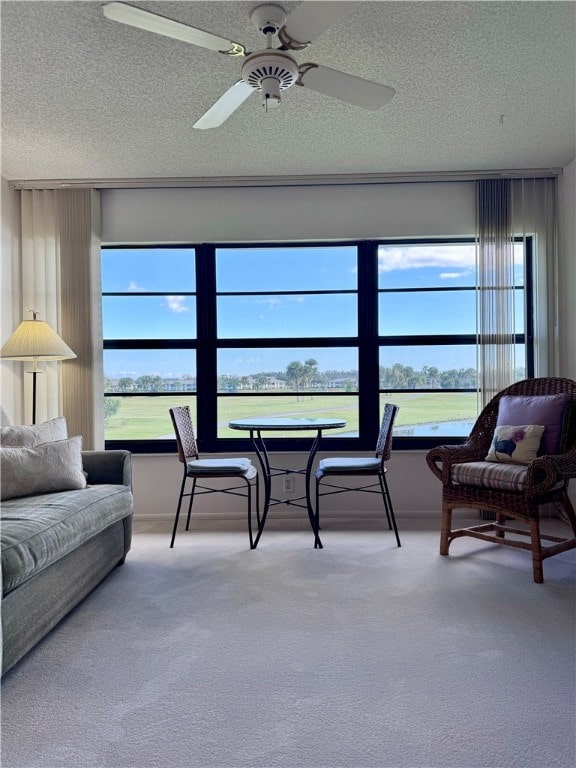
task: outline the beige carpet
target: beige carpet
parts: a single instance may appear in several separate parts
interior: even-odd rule
[[[175,550],[169,550],[169,525],[161,535],[137,533],[128,559],[4,679],[2,768],[438,768],[572,768],[575,762],[575,552],[545,561],[545,585],[532,583],[530,555],[463,539],[453,544],[450,558],[438,556],[438,531],[400,528],[403,545],[399,550],[386,530],[352,531],[327,520],[323,532],[324,550],[314,551],[310,529],[266,531],[256,552],[248,550],[246,532],[178,534]]]

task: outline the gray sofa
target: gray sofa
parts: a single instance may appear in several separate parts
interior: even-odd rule
[[[131,486],[131,454],[127,451],[82,451],[82,461],[88,484],[86,488],[10,499],[2,502],[1,513],[2,596],[2,675],[11,668],[125,558],[131,544],[133,501]]]

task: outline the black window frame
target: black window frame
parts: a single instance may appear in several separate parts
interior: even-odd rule
[[[250,451],[252,447],[247,436],[217,438],[217,398],[240,396],[275,397],[278,393],[225,393],[217,391],[217,354],[219,349],[246,348],[286,348],[350,347],[358,349],[358,391],[349,395],[358,398],[359,437],[331,437],[324,442],[323,448],[338,451],[369,451],[374,449],[379,427],[380,399],[382,393],[421,392],[425,393],[476,392],[476,388],[432,389],[393,389],[380,387],[379,355],[381,346],[477,345],[477,334],[382,336],[378,335],[378,304],[380,291],[378,283],[378,249],[380,245],[473,244],[474,238],[448,237],[444,238],[383,238],[367,240],[299,242],[171,244],[138,245],[132,244],[103,245],[101,250],[183,248],[195,251],[196,319],[197,337],[193,339],[103,339],[103,349],[190,349],[196,352],[197,431],[199,450],[206,453]],[[357,336],[342,337],[222,338],[217,337],[217,295],[234,295],[231,291],[216,292],[216,255],[218,248],[255,249],[297,247],[320,248],[352,246],[357,248],[358,279],[357,284]],[[524,299],[525,305],[525,334],[516,334],[516,343],[526,344],[526,376],[533,376],[534,357],[532,237],[524,238],[525,248]],[[106,449],[124,448],[136,453],[173,453],[176,449],[176,440],[105,440]],[[394,449],[427,450],[439,444],[462,444],[466,437],[394,437]],[[267,444],[270,450],[284,452],[308,451],[311,439],[298,437],[296,432],[294,437],[268,439]],[[104,397],[159,397],[169,393],[112,393],[104,393]],[[140,295],[136,292],[102,291],[102,295]],[[341,392],[318,391],[319,397],[342,396]],[[349,290],[313,291],[310,294],[355,292]],[[191,392],[169,392],[171,397],[190,397]],[[398,290],[420,292],[423,288],[403,289]],[[169,291],[160,291],[158,295],[170,295]],[[178,291],[178,295],[187,295],[187,291]],[[443,288],[433,288],[429,290],[452,290]]]

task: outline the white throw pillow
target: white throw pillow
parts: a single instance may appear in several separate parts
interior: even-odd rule
[[[33,448],[21,447],[0,447],[1,487],[1,501],[24,496],[85,488],[87,483],[82,464],[82,438],[79,436],[40,445]]]
[[[545,427],[541,425],[524,425],[518,426],[502,425],[496,427],[489,452],[485,459],[485,461],[506,463],[527,464],[537,458],[537,454]]]
[[[35,425],[22,425],[2,427],[0,433],[0,441],[2,446],[19,447],[34,447],[41,444],[67,439],[68,437],[66,420],[65,417],[60,417]]]

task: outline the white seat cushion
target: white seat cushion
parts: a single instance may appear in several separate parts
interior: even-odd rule
[[[188,474],[231,474],[229,473],[243,474],[249,470],[251,466],[251,461],[247,458],[239,457],[241,458],[203,459],[196,460],[192,459],[188,460],[186,464]]]
[[[370,472],[377,472],[381,465],[381,459],[368,457],[360,458],[341,457],[339,458],[327,458],[320,461],[318,467],[318,471],[324,473],[333,473]]]

